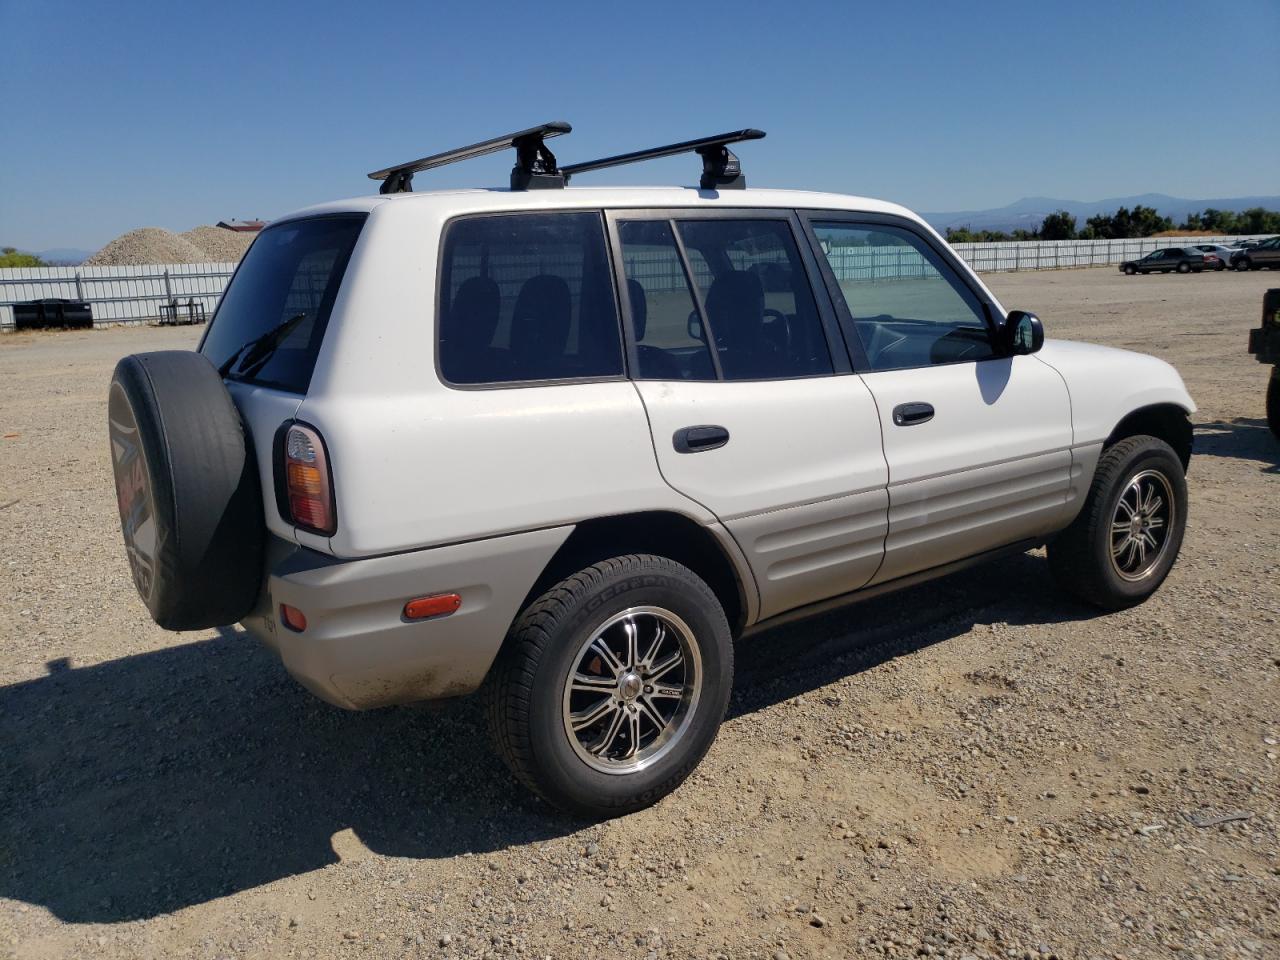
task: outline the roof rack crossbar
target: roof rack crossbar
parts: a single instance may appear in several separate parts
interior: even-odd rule
[[[379,191],[383,194],[411,192],[413,173],[487,155],[506,149],[516,149],[517,159],[511,175],[511,189],[529,189],[563,186],[565,182],[557,165],[555,156],[545,145],[544,140],[571,132],[571,125],[563,121],[554,121],[531,128],[382,169],[368,174],[370,179],[383,181]]]
[[[728,149],[728,144],[764,138],[766,132],[752,128],[742,130],[564,166],[560,170],[566,184],[575,174],[690,152],[697,152],[703,160],[703,169],[699,188],[706,190],[735,189],[745,188],[746,182],[737,156]]]

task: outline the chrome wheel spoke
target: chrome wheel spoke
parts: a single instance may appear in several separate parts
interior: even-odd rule
[[[1111,532],[1113,536],[1123,535],[1127,536],[1130,530],[1130,523],[1127,521],[1114,521],[1111,525]]]
[[[652,664],[660,649],[662,644],[666,638],[666,630],[662,623],[658,622],[654,638],[639,663],[640,667],[651,668]]]
[[[611,694],[592,706],[569,714],[574,732],[584,730],[596,724],[612,712],[616,714],[620,712],[617,704]]]
[[[1147,525],[1149,530],[1154,530],[1163,528],[1164,524],[1164,518],[1159,516],[1150,518]]]
[[[602,637],[597,637],[592,643],[589,650],[599,656],[609,670],[613,672],[615,678],[625,671],[625,667],[609,647]]]
[[[607,729],[595,744],[588,748],[590,752],[598,756],[606,755],[613,745],[624,724],[624,710],[614,707],[614,711]]]
[[[627,749],[622,756],[622,759],[632,759],[640,750],[640,713],[636,706],[632,705],[629,709],[625,710],[629,743]]]
[[[1112,549],[1112,553],[1113,557],[1118,558],[1129,546],[1133,539],[1128,535],[1126,526],[1126,532],[1124,537],[1117,543],[1113,544]]]
[[[660,736],[668,724],[668,721],[649,699],[642,697],[637,703],[639,715],[643,715],[654,729],[655,736]]]
[[[571,687],[572,692],[587,693],[607,693],[611,695],[616,691],[617,685],[615,678],[585,674],[580,672],[574,672]]]
[[[680,650],[676,650],[672,655],[655,666],[649,671],[647,679],[651,684],[665,676],[677,667],[683,662],[683,655]]]
[[[626,639],[626,660],[624,665],[625,669],[634,669],[638,662],[638,627],[634,620],[630,618],[623,622],[623,628]]]

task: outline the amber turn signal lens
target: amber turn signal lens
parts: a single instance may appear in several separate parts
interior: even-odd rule
[[[452,593],[414,599],[405,604],[403,614],[406,620],[419,620],[450,615],[458,610],[461,604],[460,594]]]
[[[336,528],[334,509],[326,453],[323,441],[317,431],[308,426],[295,423],[289,427],[284,446],[284,487],[291,520],[300,528],[324,536],[332,535]]]
[[[305,631],[307,624],[306,618],[302,611],[294,607],[287,604],[280,604],[280,617],[282,622],[290,629],[296,632],[301,632]]]

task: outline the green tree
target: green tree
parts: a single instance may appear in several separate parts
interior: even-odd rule
[[[1059,210],[1045,217],[1038,232],[1041,239],[1048,240],[1070,240],[1075,238],[1077,221],[1075,217],[1064,210]]]
[[[0,248],[0,268],[15,267],[36,267],[46,265],[39,257],[18,251],[13,247]]]

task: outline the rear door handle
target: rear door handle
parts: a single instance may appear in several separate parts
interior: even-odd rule
[[[934,417],[935,411],[931,404],[923,402],[912,402],[898,405],[893,409],[893,419],[895,424],[899,426],[909,426],[927,422]]]
[[[678,429],[673,436],[673,446],[678,453],[697,453],[722,447],[729,442],[730,436],[728,429],[718,425],[699,425]]]

